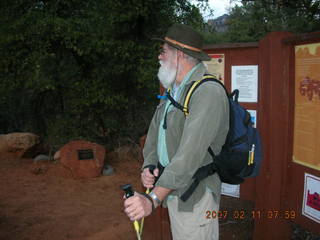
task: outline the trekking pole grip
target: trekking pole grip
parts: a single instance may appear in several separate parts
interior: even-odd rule
[[[155,171],[156,167],[155,165],[151,165],[148,167],[151,174],[154,174],[154,169]]]
[[[121,186],[125,193],[125,197],[128,198],[133,196],[134,194],[134,192],[132,188],[131,184],[125,184]],[[136,231],[137,239],[140,240],[141,240],[140,231],[140,227],[138,221],[135,220],[133,223],[135,231]]]
[[[128,198],[133,196],[134,194],[131,184],[124,184],[123,186],[122,184],[122,189],[123,189],[125,193],[125,197]]]

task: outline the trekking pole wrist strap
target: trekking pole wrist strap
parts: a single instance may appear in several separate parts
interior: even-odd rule
[[[141,194],[145,197],[151,202],[152,206],[152,212],[153,212],[155,208],[156,208],[152,198],[150,195],[143,192]]]

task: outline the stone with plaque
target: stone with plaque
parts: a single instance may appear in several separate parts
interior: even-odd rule
[[[101,145],[87,141],[81,140],[76,140],[69,143],[63,146],[60,150],[60,160],[63,165],[72,172],[72,176],[76,178],[79,177],[87,177],[87,178],[100,176],[103,168],[105,156],[105,148]]]

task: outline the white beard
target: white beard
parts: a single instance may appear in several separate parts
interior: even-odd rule
[[[160,81],[164,88],[168,88],[172,85],[175,80],[177,71],[177,67],[176,66],[173,68],[171,67],[169,62],[165,63],[162,62],[164,61],[160,61],[160,67],[157,75]]]

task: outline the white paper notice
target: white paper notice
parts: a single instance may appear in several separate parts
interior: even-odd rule
[[[242,66],[232,66],[232,77],[231,75],[232,91],[238,88],[239,92],[239,102],[257,102],[258,100],[258,66],[256,65],[246,65]]]
[[[309,174],[305,173],[304,192],[303,204],[302,209],[302,214],[307,217],[319,223],[320,223],[320,178]]]
[[[239,198],[240,196],[240,185],[233,185],[225,183],[222,183],[222,187],[221,192],[223,195],[232,196],[230,197],[235,197]]]

